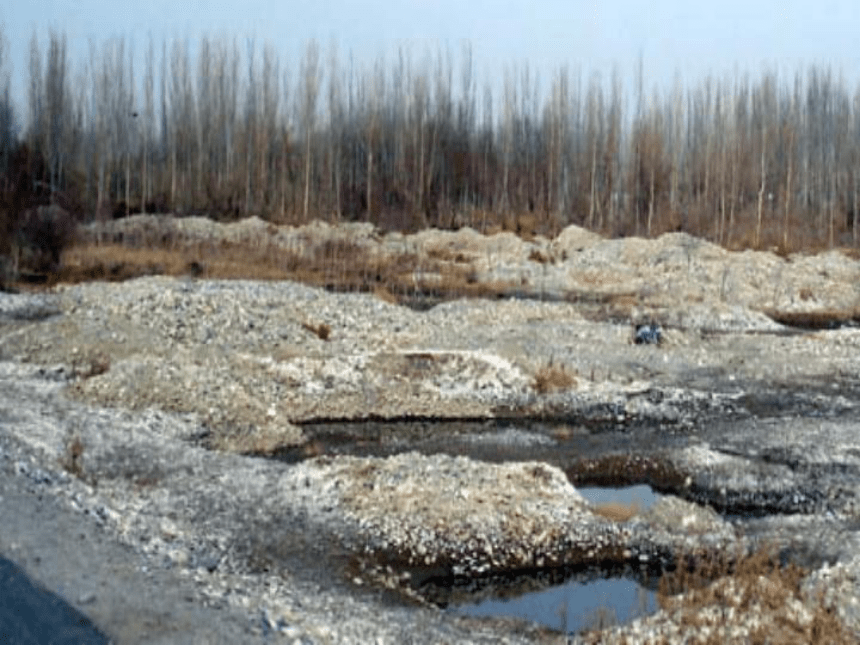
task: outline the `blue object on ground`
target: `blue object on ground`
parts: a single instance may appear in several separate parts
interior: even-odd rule
[[[636,329],[634,339],[635,344],[660,344],[662,341],[662,331],[659,325],[652,323],[647,324],[640,324],[636,326]]]

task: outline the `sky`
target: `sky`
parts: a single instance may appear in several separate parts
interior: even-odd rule
[[[10,46],[13,97],[20,110],[24,105],[28,42],[34,30],[43,42],[52,28],[67,34],[73,65],[85,63],[89,38],[99,42],[118,35],[134,42],[141,54],[135,69],[142,69],[142,48],[151,34],[157,44],[163,39],[226,35],[272,43],[284,63],[295,69],[307,41],[313,37],[325,48],[334,40],[342,58],[351,52],[358,62],[371,62],[382,54],[389,58],[403,45],[416,57],[448,47],[457,59],[463,40],[471,43],[478,83],[498,83],[506,66],[528,64],[547,85],[552,72],[564,63],[586,75],[596,71],[608,76],[616,65],[626,84],[633,81],[641,54],[646,89],[667,88],[678,77],[686,88],[695,85],[710,73],[719,78],[749,71],[754,75],[766,68],[789,75],[812,64],[830,65],[853,84],[860,78],[860,3],[856,0],[726,0],[703,2],[692,0],[607,0],[600,2],[577,0],[532,0],[526,3],[509,0],[323,0],[202,2],[191,0],[149,0],[134,2],[110,2],[90,0],[20,0],[0,5],[0,23]]]

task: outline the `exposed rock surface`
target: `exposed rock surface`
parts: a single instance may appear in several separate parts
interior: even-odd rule
[[[734,254],[678,233],[655,240],[606,240],[570,226],[557,239],[525,242],[506,234],[487,237],[468,231],[379,236],[367,226],[272,229],[258,219],[227,226],[192,218],[171,223],[185,236],[203,240],[270,240],[296,249],[320,239],[347,239],[374,253],[443,251],[474,267],[479,280],[511,282],[538,299],[458,300],[420,312],[366,295],[335,294],[297,284],[149,277],[123,283],[64,286],[40,295],[0,295],[0,480],[10,496],[33,494],[56,500],[56,513],[96,526],[102,538],[120,546],[131,569],[146,567],[159,585],[186,579],[192,607],[223,609],[190,613],[184,628],[170,607],[161,607],[177,641],[221,620],[230,642],[278,639],[288,642],[524,642],[557,637],[520,623],[459,618],[430,607],[379,601],[379,589],[394,589],[421,601],[413,574],[476,576],[557,565],[669,562],[680,554],[726,551],[772,540],[819,568],[806,583],[810,589],[831,579],[827,600],[855,631],[860,432],[854,419],[860,399],[860,331],[852,327],[807,333],[781,326],[762,311],[856,310],[858,263],[839,253],[783,259],[768,253]],[[582,499],[574,485],[599,481],[649,483],[666,495],[653,508],[625,522],[610,522]],[[412,434],[380,434],[363,453],[360,440],[382,421],[419,424],[423,419],[498,420],[501,425],[458,431],[420,427]],[[107,224],[100,235],[145,241],[165,224],[146,217]],[[681,636],[680,618],[666,611],[612,633]],[[113,604],[81,607],[122,641],[145,642],[142,633],[111,617]],[[661,344],[634,344],[634,323],[653,318],[663,326]],[[308,423],[356,424],[340,447]],[[607,294],[629,298],[626,317],[599,304]],[[761,627],[734,616],[737,639]],[[246,455],[288,451],[295,464]],[[15,555],[0,531],[0,552]]]

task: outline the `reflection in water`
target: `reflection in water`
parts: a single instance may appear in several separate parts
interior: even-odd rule
[[[474,603],[458,605],[455,609],[458,613],[479,617],[511,617],[529,620],[566,633],[602,628],[656,612],[656,596],[654,591],[629,578],[615,577],[584,580],[575,577],[563,583],[526,593],[513,598],[488,598]],[[636,485],[622,488],[584,487],[577,489],[592,506],[606,508],[611,506],[634,509],[636,513],[646,510],[660,498],[649,485]]]
[[[628,506],[637,506],[640,511],[645,511],[660,498],[649,485],[643,484],[631,486],[618,488],[602,487],[577,487],[577,491],[592,505],[617,504]]]
[[[624,578],[612,578],[596,580],[584,583],[573,580],[561,585],[525,594],[516,598],[503,600],[487,599],[475,604],[461,605],[455,608],[455,612],[478,617],[513,617],[532,621],[563,632],[572,633],[588,629],[597,629],[653,613],[657,610],[655,592],[640,585],[636,581]]]

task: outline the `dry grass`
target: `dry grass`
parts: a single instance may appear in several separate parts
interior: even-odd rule
[[[67,436],[65,442],[63,451],[57,460],[61,468],[73,476],[93,486],[97,485],[97,478],[92,474],[87,472],[84,465],[84,455],[86,446],[80,434],[76,431],[72,431]]]
[[[149,234],[143,245],[138,238],[125,238],[119,243],[98,244],[91,241],[81,241],[64,250],[61,269],[47,277],[47,284],[88,282],[96,280],[121,281],[148,275],[188,276],[209,279],[290,280],[343,292],[371,292],[384,301],[396,302],[422,295],[445,299],[464,297],[495,297],[511,292],[515,286],[506,282],[478,283],[466,258],[462,254],[438,253],[433,257],[421,257],[412,253],[374,254],[359,244],[342,240],[327,240],[308,247],[289,249],[266,240],[256,243],[202,242],[180,238],[166,222],[164,235]]]
[[[301,324],[305,329],[315,334],[319,338],[324,341],[330,340],[331,328],[327,323],[319,323],[317,324],[306,322]]]
[[[538,263],[543,264],[547,264],[552,262],[552,260],[549,255],[548,255],[539,249],[535,248],[536,249],[532,249],[528,257],[529,260]]]
[[[724,643],[732,624],[754,615],[759,619],[759,626],[753,628],[746,643],[828,643],[839,644],[857,642],[832,611],[821,602],[810,607],[802,595],[801,584],[809,572],[793,563],[781,567],[776,549],[765,545],[753,554],[734,557],[724,555],[697,560],[692,567],[681,566],[661,579],[658,592],[658,602],[661,608],[675,614],[676,620],[683,626],[696,629],[703,638],[695,642],[711,644]],[[791,610],[792,606],[804,605],[811,611],[811,620],[805,620]]]
[[[298,445],[302,442],[301,430],[291,425],[268,424],[252,425],[236,425],[224,428],[213,433],[206,443],[206,447],[213,450],[229,453],[248,455],[271,455],[280,450]]]
[[[533,387],[536,391],[543,394],[571,389],[577,382],[574,374],[570,372],[562,365],[554,365],[552,359],[549,363],[540,367],[535,374],[534,378]]]
[[[64,451],[59,460],[60,465],[70,474],[80,478],[83,477],[84,470],[83,467],[83,457],[85,446],[79,434],[73,433],[68,436],[65,445]]]
[[[373,295],[377,298],[385,302],[392,304],[396,304],[398,301],[397,297],[389,291],[387,287],[383,285],[373,288]]]
[[[789,326],[815,330],[833,328],[860,318],[860,311],[854,310],[847,310],[828,309],[807,312],[767,310],[762,312],[776,322]],[[803,291],[800,295],[803,299]]]
[[[781,566],[775,548],[764,546],[752,554],[722,554],[688,561],[691,566],[679,566],[676,571],[665,574],[659,582],[657,597],[659,607],[671,617],[671,624],[664,624],[659,618],[655,625],[658,631],[646,641],[641,641],[641,635],[629,636],[623,633],[611,636],[600,630],[613,625],[612,620],[589,625],[590,632],[581,635],[584,643],[594,644],[606,642],[621,643],[645,642],[655,645],[673,645],[678,642],[706,645],[742,644],[747,645],[800,645],[823,643],[831,645],[846,645],[856,643],[858,639],[843,624],[834,612],[819,599],[810,601],[802,592],[802,584],[809,571],[796,565]],[[680,634],[672,628],[672,624],[679,626]]]

